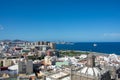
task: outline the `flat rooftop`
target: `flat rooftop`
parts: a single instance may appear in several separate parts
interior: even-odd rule
[[[71,76],[66,76],[68,77],[65,77],[59,80],[71,80],[70,77]]]
[[[55,74],[50,75],[50,77],[57,79],[64,77],[68,75],[69,74],[64,72],[60,72]]]

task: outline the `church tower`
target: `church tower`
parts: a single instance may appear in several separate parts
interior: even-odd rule
[[[95,56],[94,55],[90,53],[91,54],[88,54],[87,62],[87,66],[90,67],[95,67]]]

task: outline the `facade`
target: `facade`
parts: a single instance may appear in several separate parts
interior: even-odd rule
[[[50,46],[51,49],[55,49],[55,43],[51,42],[48,42],[40,41],[35,43],[37,44],[35,45],[46,45]]]
[[[50,56],[46,56],[44,59],[45,66],[46,65],[52,65],[51,57]]]
[[[55,65],[57,58],[56,56],[50,57],[52,56],[46,56],[44,59],[45,66],[46,65]]]
[[[50,42],[48,45],[52,48],[50,49],[55,49],[55,43]]]
[[[28,60],[26,67],[26,72],[27,74],[31,74],[33,71],[33,64],[32,60]]]
[[[5,59],[7,58],[3,59],[0,59],[0,67],[6,67],[11,66],[13,62],[12,61],[11,59]]]
[[[27,60],[29,61],[19,61],[18,64],[18,72],[21,74],[29,74],[33,73],[33,65],[32,60]]]

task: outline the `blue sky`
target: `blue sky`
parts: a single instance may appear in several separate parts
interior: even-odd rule
[[[120,0],[0,0],[0,39],[18,39],[35,41],[37,40],[56,41],[69,41],[90,42],[99,41],[120,42]]]

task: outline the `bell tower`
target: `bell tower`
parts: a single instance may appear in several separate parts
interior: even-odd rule
[[[88,55],[87,62],[87,66],[90,67],[95,67],[95,56],[91,53],[89,54]]]

